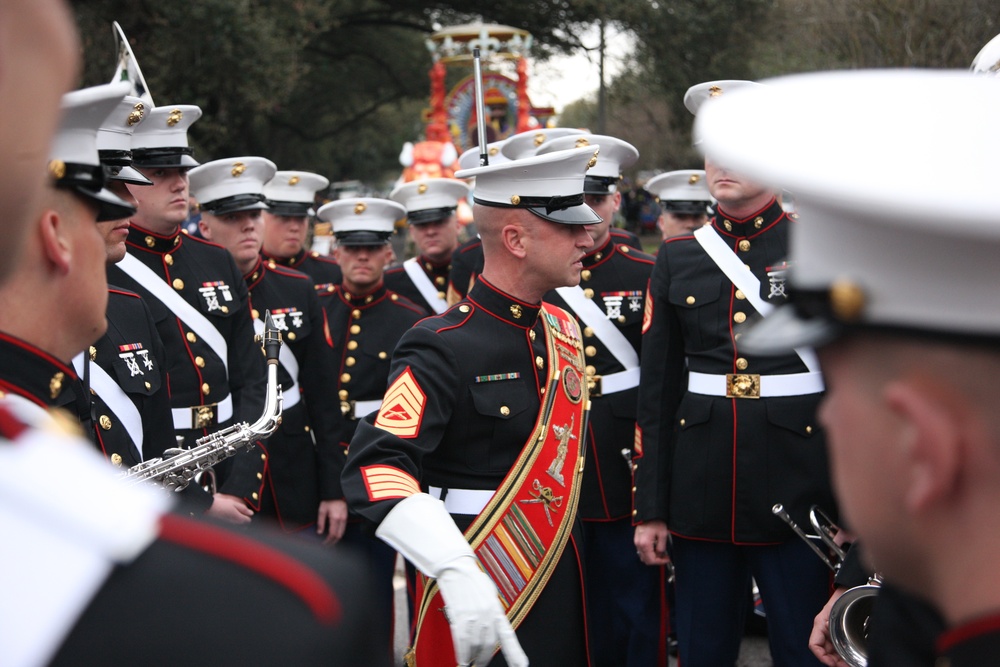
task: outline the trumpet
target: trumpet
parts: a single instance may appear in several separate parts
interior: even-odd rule
[[[839,655],[850,667],[867,667],[868,624],[873,604],[881,583],[881,577],[876,573],[867,584],[848,589],[831,607],[829,621],[829,633],[831,642]],[[840,529],[824,512],[814,505],[810,510],[809,516],[811,525],[816,532],[816,536],[807,535],[791,518],[780,503],[772,507],[772,512],[790,526],[794,532],[809,545],[834,573],[838,571],[846,556],[846,551],[836,543],[835,538]],[[833,555],[832,558],[816,544],[815,539],[822,541]]]
[[[245,449],[252,449],[255,441],[272,433],[281,422],[282,406],[282,389],[277,380],[278,358],[281,345],[281,336],[268,311],[265,316],[265,327],[263,335],[259,337],[267,362],[267,385],[265,405],[261,416],[252,424],[241,422],[197,440],[192,449],[171,448],[165,451],[163,457],[154,458],[132,467],[123,474],[122,481],[127,485],[149,483],[177,493],[187,487],[198,473],[208,470],[213,466]]]

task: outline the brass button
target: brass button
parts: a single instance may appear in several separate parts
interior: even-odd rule
[[[463,313],[467,313],[472,309],[467,305],[462,304],[459,308],[459,311]]]
[[[434,281],[437,286],[444,286],[445,282],[445,280],[443,276],[437,276]]]
[[[357,309],[354,309],[351,314],[353,319],[359,319],[361,316],[361,311]]]
[[[388,355],[387,354],[385,351],[380,351],[378,354],[379,359],[383,359],[382,360],[386,359]]]
[[[169,266],[173,266],[174,262],[172,255],[168,254],[164,256],[164,262]]]
[[[508,406],[501,406],[500,409],[500,414],[504,416],[508,416],[510,414],[510,410]]]
[[[349,330],[351,334],[355,335],[359,334],[361,330],[360,326],[355,324],[351,326]]]
[[[636,485],[631,488],[631,490],[633,494],[636,493],[637,489]]]
[[[594,332],[592,328],[590,327],[586,327],[583,329],[583,333],[584,337],[589,338],[594,336]]]
[[[258,309],[252,309],[252,318],[256,320],[260,318],[260,314]]]
[[[591,365],[587,365],[585,371],[588,376],[592,376],[596,375],[596,368]]]
[[[296,335],[294,331],[288,331],[287,336],[288,340],[292,341],[296,339]]]
[[[304,431],[308,433],[311,430],[309,425],[305,425],[304,427]]]
[[[175,237],[173,241],[173,245],[176,246],[179,244],[181,239],[179,235]],[[183,230],[182,230],[184,234],[188,233],[186,229],[185,229]]]
[[[201,385],[201,390],[203,394],[207,396],[210,392],[210,385],[207,383],[203,383],[202,387]]]
[[[590,280],[591,276],[591,271],[584,268],[581,272],[581,279],[584,280]]]
[[[593,289],[587,288],[585,289],[584,290],[584,294],[585,298],[589,299],[593,298],[594,294],[594,293]]]
[[[591,357],[596,356],[597,352],[596,347],[594,346],[588,346],[585,348],[585,352],[586,356]]]
[[[200,368],[204,368],[206,364],[205,360],[204,358],[200,356],[196,356],[195,359],[195,364]]]
[[[736,323],[743,323],[746,319],[746,314],[742,312],[738,312],[734,314],[733,318]]]
[[[144,385],[147,390],[149,390],[151,389],[151,385],[149,382],[145,382]]]
[[[441,291],[438,291],[437,294],[438,298],[441,299],[445,299],[446,297],[446,293]]]
[[[750,247],[750,243],[747,239],[742,239],[738,244],[739,250],[745,252],[749,251]]]
[[[686,297],[685,301],[688,305],[692,305],[696,302],[696,298],[693,296],[690,296]]]
[[[262,453],[261,455],[261,459],[262,461],[266,461],[267,459],[267,455]]]
[[[224,314],[226,314],[230,311],[229,310],[228,306],[224,305],[222,305],[220,309]]]
[[[184,281],[179,278],[177,278],[173,280],[172,285],[176,290],[182,290],[184,287]]]
[[[253,500],[257,500],[258,498],[258,493],[254,492],[251,495],[251,496]]]
[[[105,415],[101,415],[99,419],[99,423],[101,428],[106,431],[112,429],[112,422],[109,416]]]
[[[399,295],[394,293],[390,295],[390,300],[396,302],[394,301],[398,301],[399,296],[397,296]],[[367,297],[366,302],[368,302],[371,298],[371,297]]]
[[[356,359],[353,357],[347,357],[345,360],[345,365],[348,367],[353,367],[356,363]]]
[[[186,338],[188,342],[193,343],[197,342],[197,337],[193,332],[189,332],[186,334]]]
[[[90,346],[88,351],[91,361],[96,361],[97,352],[96,347],[92,346]]]
[[[807,434],[811,434],[813,430],[811,426],[806,426],[805,431]]]
[[[356,340],[352,340],[348,342],[347,349],[350,350],[354,350],[358,348],[358,344]]]
[[[264,477],[263,476],[262,473],[257,473],[257,479],[260,480]]]
[[[626,317],[622,315],[620,315],[617,319],[618,322],[622,324],[624,324],[626,321]]]
[[[529,337],[531,341],[534,341],[536,338],[536,334],[534,330],[529,330]]]
[[[541,356],[536,356],[535,361],[537,368],[542,369],[544,368],[545,361],[544,360]]]
[[[726,220],[724,220],[724,226],[727,231],[732,231],[732,225],[730,221]]]
[[[253,281],[255,281],[258,279],[259,275],[259,273],[258,272],[254,272],[251,277],[252,282]]]
[[[595,261],[599,261],[602,259],[603,255],[603,253],[599,252],[595,254]]]
[[[269,269],[274,269],[276,268],[276,264],[273,260],[269,260],[267,265]]]
[[[748,366],[748,361],[744,358],[741,357],[736,360],[736,368],[740,370],[745,370]]]
[[[746,297],[742,290],[737,289],[735,293],[735,295],[736,299],[740,300],[744,300]]]
[[[347,390],[342,389],[338,391],[338,395],[340,400],[347,400],[349,395]]]
[[[351,376],[349,373],[345,373],[340,376],[340,379],[342,383],[346,383],[350,382],[351,378]]]
[[[144,239],[145,244],[150,248],[154,247],[156,242],[154,237],[147,235]]]
[[[682,417],[679,421],[679,425],[683,427],[686,423],[686,420],[683,418]]]
[[[117,467],[121,467],[123,459],[118,453],[113,453],[111,456],[111,463]]]
[[[636,516],[637,515],[637,511],[638,510],[634,509],[632,511],[632,516]]]
[[[762,217],[759,216],[754,219],[754,227],[759,230],[762,226],[764,221]]]

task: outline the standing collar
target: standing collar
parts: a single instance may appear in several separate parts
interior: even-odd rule
[[[81,381],[72,367],[61,362],[42,350],[25,341],[0,332],[0,383],[41,405],[49,406],[64,405],[82,400],[89,401]]]
[[[277,265],[285,266],[291,268],[297,268],[305,259],[307,254],[304,248],[297,253],[289,257],[284,258],[271,255],[263,252],[261,253],[264,260],[270,263],[272,262]]]
[[[132,245],[146,250],[163,254],[173,250],[181,243],[183,236],[186,234],[179,225],[175,232],[166,236],[155,233],[131,223],[126,241]]]
[[[343,302],[351,306],[357,308],[363,308],[371,305],[381,300],[386,296],[387,292],[384,282],[380,280],[378,286],[371,291],[363,294],[357,294],[349,292],[342,283],[337,293]]]
[[[479,307],[501,320],[515,326],[527,329],[533,327],[537,320],[542,304],[530,304],[505,293],[493,286],[479,275],[467,298]]]
[[[719,233],[730,237],[743,238],[750,238],[766,231],[779,221],[785,218],[786,214],[776,199],[772,198],[765,207],[745,218],[739,219],[728,215],[720,205],[712,223]]]
[[[616,250],[616,245],[613,238],[610,234],[607,240],[600,248],[592,249],[582,260],[584,266],[588,268],[592,267],[606,260],[613,255]]]

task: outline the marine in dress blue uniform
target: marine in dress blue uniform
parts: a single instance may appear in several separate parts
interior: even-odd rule
[[[390,194],[390,199],[405,205],[408,228],[418,252],[417,256],[387,270],[385,274],[386,286],[421,306],[430,313],[440,314],[448,308],[447,291],[453,253],[459,244],[459,225],[456,210],[460,200],[468,197],[469,187],[462,181],[446,178],[417,179],[396,187]]]
[[[777,663],[809,664],[815,661],[807,646],[812,620],[829,595],[829,574],[820,560],[770,510],[780,502],[801,526],[811,505],[817,504],[835,516],[836,506],[830,489],[824,438],[816,414],[824,385],[811,351],[779,357],[759,357],[742,350],[736,327],[768,305],[783,304],[789,231],[794,224],[767,189],[754,185],[740,186],[755,193],[752,202],[760,209],[738,217],[728,213],[722,194],[713,190],[720,203],[716,216],[698,235],[669,238],[660,248],[647,296],[641,365],[634,509],[637,545],[646,563],[664,562],[666,555],[664,524],[674,539],[672,558],[676,568],[676,617],[680,659],[687,665],[722,665],[736,661],[751,574],[758,584],[767,612],[771,649]],[[691,88],[685,100],[701,102],[738,87],[731,82],[711,82]],[[728,261],[736,267],[732,280],[720,267]],[[719,259],[709,254],[714,239]]]
[[[500,243],[502,225],[536,225],[552,246],[535,245],[527,262],[547,262],[552,272],[527,300],[502,290],[488,279],[491,262],[507,280],[503,266],[532,280],[539,274],[497,244],[468,298],[441,315],[423,320],[403,336],[392,358],[390,384],[379,411],[363,419],[353,440],[343,478],[348,501],[367,521],[379,526],[376,534],[393,545],[428,577],[436,577],[448,609],[459,664],[479,656],[477,663],[527,665],[519,650],[512,654],[513,637],[505,641],[505,618],[499,605],[482,612],[483,636],[470,637],[449,588],[452,573],[461,575],[454,581],[462,590],[479,591],[485,600],[496,596],[496,586],[478,584],[483,574],[460,529],[467,529],[504,480],[535,427],[547,382],[544,317],[540,316],[541,297],[549,288],[577,282],[579,268],[568,266],[593,244],[580,225],[600,220],[583,202],[583,174],[594,153],[591,148],[526,159],[518,169],[507,170],[509,163],[461,172],[459,176],[476,176],[476,214],[480,231],[495,244]],[[577,537],[568,537],[551,576],[517,630],[517,638],[533,664],[589,664],[585,648],[583,600]],[[497,637],[506,654],[489,661]],[[448,647],[438,647],[443,662]]]
[[[187,216],[188,189],[187,170],[197,165],[187,141],[186,130],[202,114],[197,106],[173,105],[153,108],[132,136],[133,165],[155,184],[151,186],[129,186],[139,205],[126,239],[127,255],[123,261],[108,268],[108,282],[141,295],[151,311],[166,352],[168,383],[175,434],[184,437],[184,446],[191,446],[200,438],[242,420],[252,424],[263,411],[266,376],[263,358],[253,340],[254,335],[245,281],[228,252],[216,245],[184,234],[179,226]],[[218,491],[241,500],[250,508],[259,509],[267,454],[253,450],[240,453],[222,466]],[[208,500],[192,491],[187,494],[204,508]]]
[[[265,313],[269,312],[283,339],[278,373],[283,393],[282,424],[259,448],[269,459],[263,475],[264,489],[261,495],[260,514],[277,522],[285,531],[300,531],[313,527],[332,542],[341,536],[347,506],[339,518],[330,504],[338,499],[341,452],[337,444],[341,419],[338,412],[329,409],[330,398],[336,391],[334,359],[323,312],[309,276],[262,260],[259,251],[267,228],[262,216],[267,204],[264,183],[274,178],[275,166],[266,159],[252,156],[215,160],[191,171],[192,195],[199,200],[203,214],[200,226],[203,236],[226,247],[244,275],[256,332],[262,332]]]

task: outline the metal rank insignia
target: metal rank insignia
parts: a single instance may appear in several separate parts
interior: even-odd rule
[[[606,317],[609,319],[618,319],[622,314],[622,307],[626,304],[629,311],[635,313],[640,312],[643,306],[644,293],[640,290],[632,290],[630,291],[619,291],[602,293],[601,296],[605,306]]]
[[[550,526],[554,526],[552,519],[552,513],[556,513],[563,503],[563,496],[554,496],[551,487],[543,487],[539,481],[535,479],[532,484],[531,498],[519,500],[524,504],[542,504],[549,524]]]
[[[565,481],[563,473],[563,469],[568,451],[569,441],[577,439],[577,437],[573,432],[575,415],[571,417],[571,422],[567,425],[560,426],[555,424],[552,425],[552,430],[559,442],[556,456],[551,463],[546,471],[546,473],[562,486],[565,486]]]
[[[769,289],[768,300],[778,297],[787,298],[786,287],[786,276],[789,266],[786,261],[774,267],[766,267],[766,274],[768,277],[770,291]]]
[[[230,288],[225,282],[221,281],[203,282],[199,292],[205,300],[207,309],[210,312],[217,310],[224,312],[228,312],[228,307],[220,304],[220,295],[224,302],[233,302],[233,297]]]
[[[138,375],[144,375],[144,370],[152,370],[154,366],[153,361],[149,355],[149,350],[146,350],[141,343],[133,343],[118,346],[119,356],[126,364],[130,373],[130,377],[134,377]]]
[[[296,308],[292,307],[271,310],[271,314],[276,328],[280,331],[289,331],[289,324],[295,328],[302,328],[304,313]]]

